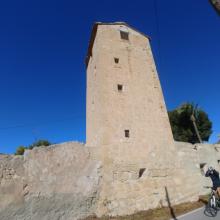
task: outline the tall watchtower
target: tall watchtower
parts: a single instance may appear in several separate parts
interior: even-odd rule
[[[156,207],[162,201],[164,201],[164,188],[170,185],[171,178],[169,172],[170,168],[176,167],[174,160],[174,143],[166,108],[149,41],[149,37],[141,33],[123,22],[115,23],[96,23],[93,28],[86,61],[87,67],[87,88],[86,143],[92,153],[92,158],[96,158],[102,162],[102,186],[99,195],[99,200],[96,214],[99,216],[111,214],[114,215],[122,215],[132,213],[138,210],[144,210]]]
[[[118,22],[114,23],[94,23],[86,61],[87,69],[87,92],[86,141],[88,146],[127,145],[125,144],[137,145],[141,145],[145,148],[150,144],[153,148],[165,146],[173,143],[173,139],[166,108],[150,45],[150,41],[149,37],[131,27],[127,24],[123,22]]]

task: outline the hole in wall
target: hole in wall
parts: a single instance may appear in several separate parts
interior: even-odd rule
[[[197,145],[194,145],[193,149],[196,150],[198,149]]]
[[[139,177],[140,179],[143,175],[146,169],[147,168],[141,168],[139,171]]]
[[[123,131],[125,132],[125,137],[128,138],[130,137],[130,131],[128,130]]]
[[[200,163],[200,169],[203,169],[205,167],[206,163]]]
[[[117,65],[119,62],[119,58],[114,58],[114,61]]]
[[[122,84],[118,84],[117,87],[119,92],[121,92],[123,89],[123,85]]]
[[[204,175],[204,171],[205,173],[204,168],[207,163],[200,163],[200,171],[202,175]]]

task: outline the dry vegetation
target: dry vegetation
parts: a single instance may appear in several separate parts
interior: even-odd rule
[[[201,196],[199,200],[199,201],[192,203],[185,203],[171,207],[168,207],[160,208],[152,210],[144,211],[131,215],[127,216],[115,217],[104,217],[100,218],[94,217],[89,217],[84,220],[169,220],[185,213],[189,212],[193,210],[201,207],[205,205],[207,202],[208,197],[206,196]]]

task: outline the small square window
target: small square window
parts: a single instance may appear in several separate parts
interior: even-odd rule
[[[119,84],[117,86],[119,92],[121,92],[123,89],[123,85]]]
[[[114,61],[117,65],[119,62],[119,58],[114,58]]]
[[[130,137],[130,131],[129,130],[125,130],[125,137],[128,138]]]
[[[129,40],[129,33],[124,31],[120,31],[120,33],[121,39],[125,40]]]

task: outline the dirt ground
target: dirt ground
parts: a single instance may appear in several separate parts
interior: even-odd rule
[[[139,212],[132,215],[126,216],[110,217],[106,217],[98,218],[94,216],[89,217],[84,220],[169,220],[178,216],[184,214],[193,210],[201,207],[207,204],[208,196],[201,196],[199,200],[197,202],[191,203],[185,203],[178,205],[177,205],[170,207],[159,208],[157,209]]]

